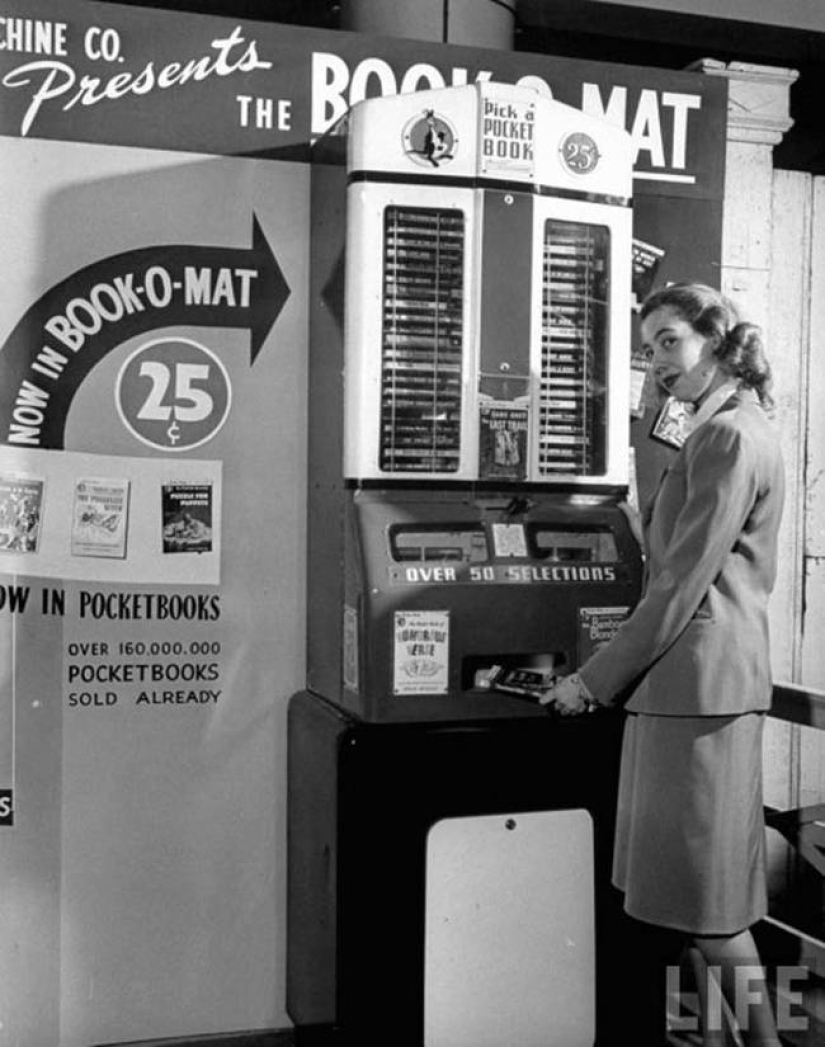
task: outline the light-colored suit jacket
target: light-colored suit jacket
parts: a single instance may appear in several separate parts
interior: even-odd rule
[[[772,689],[768,626],[768,600],[776,575],[778,532],[784,496],[784,473],[777,435],[753,391],[737,391],[715,414],[688,437],[665,474],[654,497],[646,524],[647,574],[643,598],[611,642],[597,652],[578,671],[596,699],[607,703],[631,686],[636,686],[626,706],[629,711],[663,715],[729,715],[769,708]]]

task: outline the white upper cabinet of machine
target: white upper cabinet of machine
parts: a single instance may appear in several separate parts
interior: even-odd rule
[[[631,251],[632,144],[626,131],[524,87],[489,82],[363,101],[348,113],[345,357],[345,476],[351,480],[414,481],[441,480],[612,488],[627,484]]]

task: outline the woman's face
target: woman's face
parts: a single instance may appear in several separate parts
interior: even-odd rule
[[[652,361],[654,376],[661,387],[670,395],[681,401],[696,402],[707,393],[717,373],[717,363],[713,355],[715,340],[702,335],[671,306],[664,305],[653,311],[641,323],[642,348]]]

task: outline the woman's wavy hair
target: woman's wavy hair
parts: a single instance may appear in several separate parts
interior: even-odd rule
[[[762,406],[768,412],[775,406],[770,393],[773,382],[772,370],[764,349],[761,328],[748,322],[741,321],[735,305],[718,290],[704,284],[684,282],[671,284],[653,291],[643,302],[640,312],[641,320],[663,305],[672,308],[702,336],[716,339],[714,355],[725,372],[740,380],[743,385],[756,391]]]

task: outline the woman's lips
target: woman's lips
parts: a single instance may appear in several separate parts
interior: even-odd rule
[[[666,375],[661,375],[657,376],[657,380],[668,392],[673,387],[680,377],[679,374],[670,374]]]

